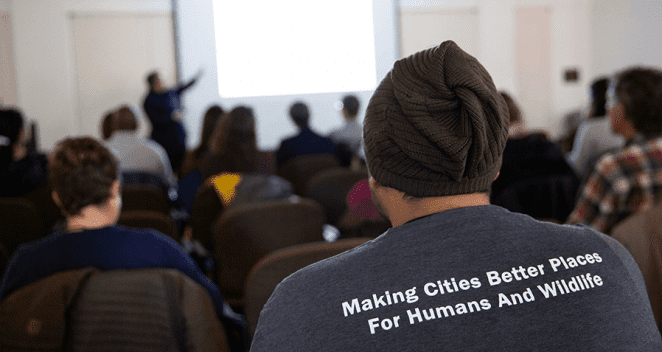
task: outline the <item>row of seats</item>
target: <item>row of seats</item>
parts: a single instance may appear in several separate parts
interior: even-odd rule
[[[212,302],[205,290],[183,274],[171,269],[118,270],[101,272],[92,267],[59,273],[22,288],[11,295],[0,304],[0,315],[12,318],[0,320],[0,349],[7,350],[59,349],[65,345],[67,350],[88,351],[133,349],[138,345],[142,351],[179,351],[183,350],[230,351],[226,331],[215,315]],[[342,240],[332,243],[321,242],[307,243],[280,249],[264,257],[252,268],[246,284],[246,317],[250,336],[254,334],[261,310],[279,282],[301,268],[353,248],[370,239],[364,238]]]

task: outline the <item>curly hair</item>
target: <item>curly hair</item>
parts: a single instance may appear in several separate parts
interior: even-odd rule
[[[78,138],[67,138],[58,143],[49,160],[49,177],[52,188],[59,198],[60,207],[65,216],[74,216],[80,214],[81,210],[89,205],[101,205],[107,202],[111,196],[112,183],[118,179],[118,162],[112,153],[99,142],[91,137],[80,137]]]

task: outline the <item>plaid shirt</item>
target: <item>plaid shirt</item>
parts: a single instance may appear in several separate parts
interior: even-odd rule
[[[662,200],[662,137],[647,140],[641,136],[637,136],[633,143],[624,149],[613,153],[607,153],[600,159],[582,191],[581,197],[567,222],[571,224],[582,223],[608,234],[613,228],[618,223],[634,213],[652,208],[652,206]]]

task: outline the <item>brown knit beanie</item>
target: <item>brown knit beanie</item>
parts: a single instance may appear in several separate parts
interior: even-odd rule
[[[489,74],[481,64],[451,41],[446,41],[438,46],[397,61],[375,91],[368,105],[364,125],[364,144],[367,164],[372,177],[381,185],[395,189],[415,197],[426,197],[465,194],[488,191],[501,166],[503,150],[507,140],[509,119],[506,104],[498,92]]]

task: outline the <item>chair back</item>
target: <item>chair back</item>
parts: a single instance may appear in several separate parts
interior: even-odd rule
[[[147,184],[130,184],[123,186],[121,191],[122,197],[122,209],[126,211],[139,210],[148,210],[160,212],[167,215],[170,215],[170,204],[166,195],[162,189],[155,185]]]
[[[566,174],[555,174],[553,175],[534,177],[518,181],[510,185],[506,188],[496,197],[492,200],[492,204],[501,206],[513,212],[523,213],[535,218],[544,219],[553,219],[563,224],[573,210],[579,185],[579,181],[574,175]]]
[[[638,265],[645,283],[648,295],[655,319],[660,330],[662,333],[662,204],[658,204],[651,209],[633,214],[617,224],[613,229],[610,235],[624,246],[630,253]]]
[[[101,349],[112,351],[132,350],[139,346],[142,351],[226,351],[230,351],[225,330],[215,314],[211,299],[205,290],[181,272],[171,269],[110,270],[90,278],[76,300],[70,311],[70,339],[68,343],[72,351],[97,351]]]
[[[180,238],[176,225],[171,218],[161,212],[146,210],[134,210],[132,211],[122,211],[118,220],[117,224],[122,226],[135,228],[155,230],[179,242]]]
[[[4,272],[9,260],[10,256],[10,254],[6,246],[0,242],[0,274],[1,276]]]
[[[252,269],[247,280],[245,292],[245,314],[250,334],[253,335],[257,326],[259,314],[276,287],[281,281],[296,271],[309,265],[343,252],[362,244],[370,239],[365,238],[342,239],[333,243],[319,242],[302,244],[284,248],[269,254],[260,260]]]
[[[307,155],[295,157],[294,159],[288,161],[279,168],[278,173],[279,175],[292,183],[296,194],[303,196],[305,192],[307,183],[314,176],[318,173],[327,169],[335,168],[340,166],[338,159],[333,155],[329,154],[316,154],[314,155]]]
[[[46,235],[47,231],[42,220],[42,214],[35,204],[25,198],[3,197],[0,200],[0,240],[7,248],[10,254],[14,252],[19,245],[36,240]]]
[[[196,193],[192,204],[190,224],[191,228],[191,234],[192,238],[198,240],[208,249],[212,247],[212,226],[224,210],[223,205],[214,187],[210,182],[206,182],[200,187]]]
[[[217,281],[226,298],[231,305],[241,307],[243,303],[243,296],[246,279],[252,267],[264,256],[276,250],[298,244],[323,240],[322,234],[325,221],[323,210],[319,204],[313,200],[296,198],[296,201],[288,200],[265,201],[260,203],[237,206],[223,213],[214,226],[212,245],[212,251],[217,261]]]
[[[347,208],[346,199],[347,195],[354,185],[361,180],[369,178],[365,171],[355,171],[345,168],[340,167],[321,171],[316,174],[308,183],[306,188],[305,197],[315,200],[322,205],[326,213],[327,223],[337,226],[339,220]]]

